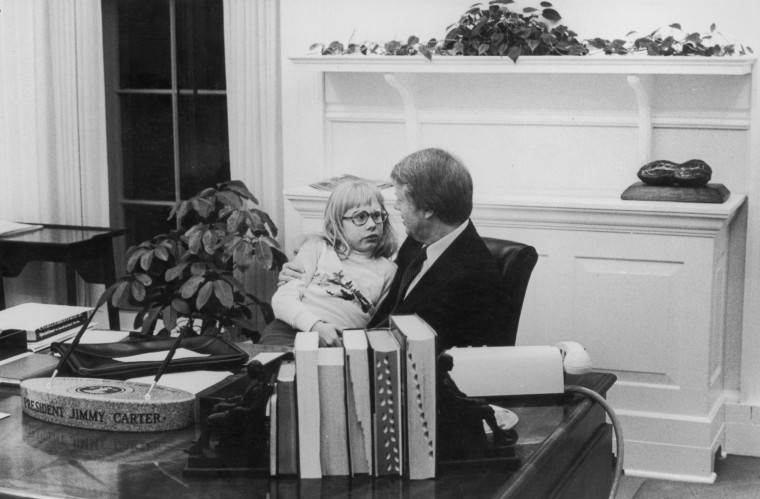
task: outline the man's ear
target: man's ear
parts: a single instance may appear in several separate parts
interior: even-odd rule
[[[423,215],[425,219],[432,219],[435,215],[434,211],[432,210],[423,210]]]

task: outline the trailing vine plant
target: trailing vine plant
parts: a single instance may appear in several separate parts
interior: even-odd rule
[[[636,53],[667,56],[718,56],[753,53],[749,46],[717,43],[714,39],[718,34],[714,23],[707,34],[683,32],[679,23],[670,24],[670,34],[665,35],[658,29],[648,35],[637,37],[635,32],[628,33],[625,39],[607,40],[599,37],[581,41],[573,30],[559,23],[561,16],[549,1],[540,2],[540,8],[526,7],[519,12],[510,9],[509,4],[513,4],[515,0],[491,0],[488,4],[476,3],[463,13],[458,21],[450,25],[443,40],[431,39],[424,43],[416,36],[411,36],[404,42],[394,40],[383,43],[371,42],[358,43],[349,42],[347,46],[336,40],[329,44],[315,43],[309,49],[325,55],[362,54],[367,55],[421,55],[431,60],[434,55],[455,55],[476,56],[491,55],[506,56],[515,62],[521,55],[586,55],[593,51],[621,55]]]
[[[736,54],[743,55],[753,52],[751,48],[740,44],[737,48],[736,44],[721,44],[714,41],[714,37],[721,36],[716,30],[716,25],[712,23],[707,34],[701,34],[697,32],[688,33],[683,31],[680,23],[674,23],[669,26],[671,33],[665,36],[659,28],[648,35],[635,38],[636,32],[629,32],[626,36],[626,40],[617,39],[612,41],[596,38],[586,41],[589,45],[596,49],[602,50],[605,54],[615,54],[624,55],[637,52],[655,56],[659,55],[666,56],[689,56],[693,55],[702,56],[728,56]]]

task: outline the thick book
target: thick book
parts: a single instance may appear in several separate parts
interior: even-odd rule
[[[367,338],[364,329],[348,329],[343,331],[342,339],[345,351],[345,368],[347,421],[351,475],[372,473],[372,422],[369,367]]]
[[[372,329],[366,331],[368,343],[371,380],[373,435],[374,476],[399,475],[403,474],[403,448],[404,442],[402,424],[403,417],[400,346],[391,332],[387,329]]]
[[[33,342],[42,340],[68,330],[76,328],[84,324],[92,308],[64,305],[34,303],[30,302],[19,305],[0,311],[0,330],[22,330],[26,331],[28,341]]]
[[[406,440],[404,461],[406,465],[405,472],[410,479],[427,479],[436,477],[436,333],[425,321],[416,315],[390,316],[390,330],[396,338],[401,348],[401,356],[404,360],[402,370],[402,400],[405,408],[403,424],[403,430]]]
[[[269,420],[269,468],[271,476],[276,476],[278,469],[278,438],[277,438],[279,430],[278,425],[278,388],[276,383],[268,402],[267,409]]]
[[[51,355],[35,353],[30,353],[18,357],[7,363],[0,365],[0,383],[4,384],[19,385],[26,379],[51,376],[58,364],[59,359]]]
[[[277,431],[276,435],[277,455],[277,470],[279,475],[293,475],[298,474],[298,444],[296,391],[295,380],[296,369],[294,361],[283,361],[280,366],[278,373],[276,387],[277,391],[276,412]]]
[[[318,349],[318,369],[320,413],[320,452],[322,471],[322,476],[346,476],[350,474],[346,409],[344,362],[344,349],[340,347],[326,347]]]
[[[318,369],[318,350],[319,336],[317,332],[297,332],[294,344],[294,353],[296,364],[296,388],[298,431],[298,447],[300,476],[302,479],[321,478],[320,445],[320,411]]]
[[[70,343],[78,333],[79,329],[75,328],[57,333],[38,341],[27,341],[27,350],[31,352],[39,352],[51,348],[53,343],[64,343],[62,342]]]

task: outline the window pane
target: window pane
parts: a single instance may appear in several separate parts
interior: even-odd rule
[[[127,236],[126,240],[128,246],[136,245],[153,237],[159,234],[163,234],[175,228],[176,222],[174,218],[167,221],[171,208],[165,207],[134,205],[124,205],[125,223],[125,227],[127,230]]]
[[[171,54],[169,4],[168,0],[159,1],[131,0],[123,0],[118,3],[119,29],[119,63],[121,88],[171,88]]]
[[[180,89],[193,89],[222,90],[226,88],[224,56],[223,21],[223,13],[222,0],[199,0],[189,1],[185,0],[177,2],[177,47],[178,85]]]
[[[124,95],[120,97],[121,104],[124,196],[129,199],[174,201],[174,170],[171,96],[165,95],[141,95]]]
[[[225,96],[198,95],[191,97],[180,96],[179,102],[180,172],[181,199],[186,199],[203,189],[217,183],[230,179],[230,170],[226,100]]]

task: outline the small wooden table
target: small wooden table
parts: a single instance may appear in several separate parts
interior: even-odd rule
[[[509,407],[519,416],[517,453],[523,464],[517,470],[496,466],[473,466],[441,473],[436,479],[412,481],[393,477],[371,478],[367,476],[324,478],[320,480],[300,480],[295,477],[239,476],[199,477],[182,475],[187,459],[186,451],[196,436],[196,428],[154,433],[118,433],[66,427],[44,422],[22,414],[21,399],[16,388],[0,387],[0,411],[11,415],[0,421],[0,441],[4,442],[0,456],[0,496],[33,497],[45,496],[99,498],[138,497],[193,498],[217,497],[290,498],[333,497],[373,498],[418,497],[453,498],[607,498],[613,478],[612,432],[600,405],[585,397],[570,395],[547,405],[517,405]],[[591,373],[575,383],[603,394],[614,384],[615,376],[602,373]]]
[[[5,309],[5,298],[1,277],[17,277],[29,261],[45,261],[65,264],[67,285],[67,304],[76,306],[76,272],[80,275],[85,282],[110,285],[116,282],[113,239],[126,233],[124,229],[61,225],[44,225],[41,230],[0,237],[0,309]],[[119,329],[119,321],[118,310],[108,303],[108,316],[111,329]]]

